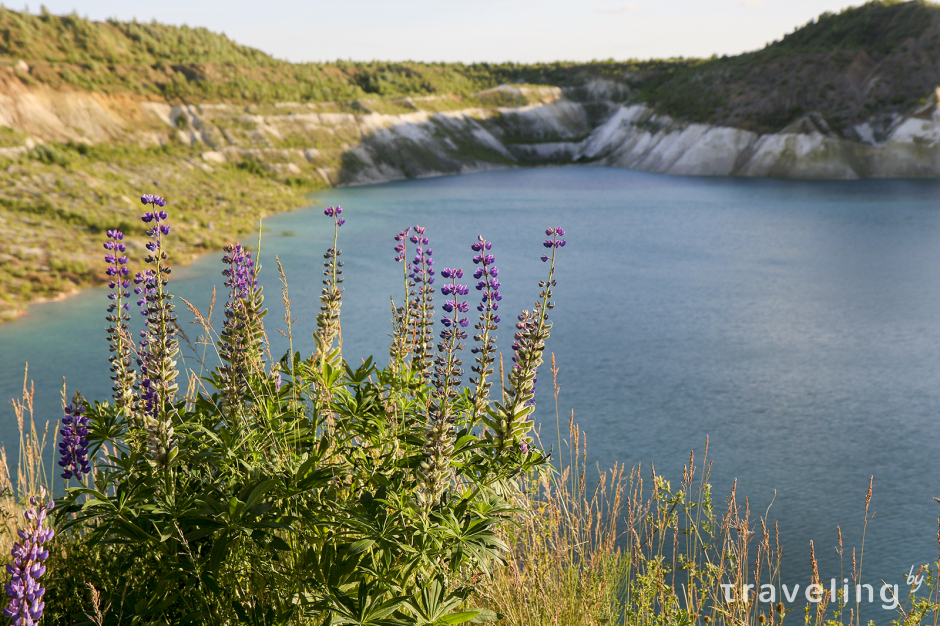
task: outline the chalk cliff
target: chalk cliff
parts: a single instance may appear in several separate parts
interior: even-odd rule
[[[331,184],[350,185],[526,165],[596,164],[678,175],[732,175],[789,178],[845,179],[873,177],[940,177],[940,117],[935,98],[910,116],[896,116],[877,139],[869,123],[856,126],[858,141],[834,134],[819,115],[810,112],[778,132],[761,134],[738,128],[683,122],[658,113],[645,104],[623,104],[602,97],[574,100],[561,89],[545,89],[541,101],[522,107],[471,108],[440,112],[419,111],[394,115],[378,113],[303,113],[305,106],[282,104],[278,113],[252,116],[227,106],[163,107],[159,115],[168,124],[185,115],[192,130],[178,131],[181,138],[190,143],[206,143],[206,160],[257,158],[282,171],[299,174],[311,170]],[[298,145],[292,149],[265,148],[288,136]],[[251,126],[249,134],[238,137],[238,124]],[[597,85],[591,93],[604,95],[610,86]]]

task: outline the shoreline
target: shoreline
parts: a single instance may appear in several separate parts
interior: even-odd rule
[[[680,174],[665,172],[655,172],[647,170],[600,162],[569,163],[517,164],[505,164],[487,163],[485,167],[469,167],[459,172],[427,172],[414,176],[388,176],[388,171],[384,177],[367,180],[335,184],[329,187],[306,193],[308,202],[283,211],[277,211],[268,215],[276,215],[295,211],[313,206],[316,200],[311,196],[319,191],[334,189],[356,188],[402,181],[428,179],[479,173],[490,171],[521,169],[536,169],[560,167],[606,167],[683,178],[704,178],[711,179],[722,178],[752,180],[754,179],[835,182],[875,180],[882,181],[898,180],[909,181],[921,181],[940,180],[940,176],[874,177],[849,179],[839,178],[800,178],[765,176],[751,176],[739,174],[712,175]],[[23,305],[0,309],[0,324],[14,322],[27,316],[31,307],[37,304],[63,301],[75,296],[88,289],[106,286],[108,281],[102,280],[98,282],[71,283],[74,287],[51,296],[39,296],[26,301]],[[219,251],[223,248],[219,246],[189,256],[180,263],[180,267],[186,267],[206,255]]]

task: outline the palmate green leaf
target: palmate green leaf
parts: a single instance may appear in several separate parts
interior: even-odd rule
[[[410,623],[391,617],[403,604],[405,598],[396,596],[390,597],[377,588],[373,583],[360,582],[355,589],[355,596],[345,592],[336,587],[329,586],[326,600],[332,617],[329,623],[339,626],[351,625],[360,626],[403,626]]]
[[[296,493],[304,492],[316,489],[320,489],[328,485],[333,476],[333,470],[329,468],[322,468],[317,466],[322,461],[322,456],[318,454],[309,458],[298,467],[288,488],[288,493],[292,495]]]
[[[454,624],[470,620],[478,616],[481,612],[476,609],[457,611],[466,601],[467,593],[461,592],[448,594],[442,577],[438,577],[423,587],[419,593],[413,595],[403,603],[412,614],[413,623],[419,626],[430,626]]]
[[[245,501],[245,504],[249,509],[256,506],[260,501],[262,497],[276,485],[276,481],[269,479],[260,482],[252,488]]]

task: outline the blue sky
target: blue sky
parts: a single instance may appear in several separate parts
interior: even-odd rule
[[[759,48],[826,11],[837,11],[861,1],[831,0],[349,0],[338,1],[302,0],[164,0],[158,3],[129,0],[45,0],[45,6],[56,15],[73,12],[99,21],[111,17],[208,27],[242,43],[291,61],[352,60],[493,61],[533,61],[650,58],[734,54]],[[10,3],[6,6],[38,12],[39,6]]]

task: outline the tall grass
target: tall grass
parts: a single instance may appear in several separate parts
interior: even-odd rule
[[[784,603],[781,574],[781,548],[777,526],[764,517],[753,517],[747,497],[741,500],[735,483],[721,508],[713,502],[707,441],[700,461],[691,453],[677,488],[653,469],[614,467],[590,477],[586,437],[570,415],[564,440],[557,408],[558,369],[552,356],[559,452],[551,470],[518,482],[516,496],[520,513],[505,538],[511,549],[505,564],[480,583],[479,597],[510,626],[694,625],[763,626],[801,621],[806,626],[860,626],[859,604],[844,596],[841,585],[834,597],[820,576],[814,546],[810,543],[811,583],[822,586],[819,603]],[[886,611],[884,622],[899,626],[937,624],[940,617],[940,587],[937,576],[939,561],[921,568],[927,593],[901,595],[897,611]],[[864,532],[859,552],[843,548],[841,528],[837,528],[839,556],[852,561],[848,576],[852,587],[863,582]],[[872,483],[864,499],[863,532],[871,519]],[[761,601],[762,584],[774,588],[773,601]],[[745,585],[753,585],[746,603],[741,596]]]

